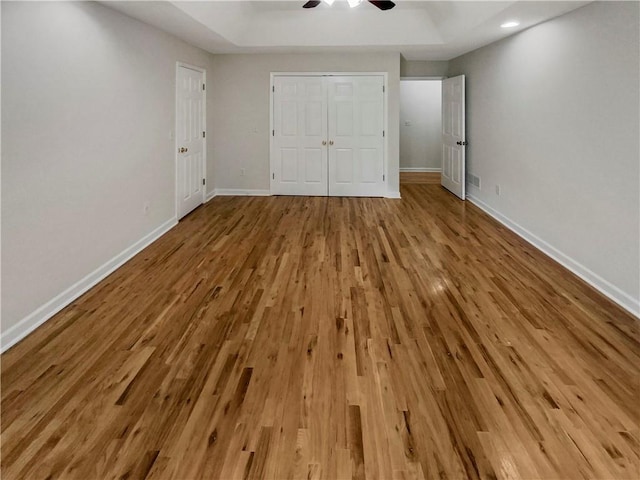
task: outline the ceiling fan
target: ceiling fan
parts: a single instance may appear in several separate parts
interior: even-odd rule
[[[367,0],[372,4],[381,10],[387,10],[392,9],[395,5],[394,1],[386,0]],[[303,8],[314,8],[321,4],[323,0],[308,0],[303,6]],[[348,0],[349,6],[353,8],[359,5],[364,0]],[[325,0],[323,1],[329,5],[334,4],[334,0]]]

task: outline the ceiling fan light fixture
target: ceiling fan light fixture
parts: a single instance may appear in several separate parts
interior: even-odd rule
[[[368,2],[382,11],[390,10],[395,7],[395,3],[391,0],[368,0]],[[330,6],[336,1],[334,0],[309,0],[301,6],[305,9],[312,9],[324,2],[325,3]],[[365,0],[347,0],[350,8],[354,8],[361,4]]]

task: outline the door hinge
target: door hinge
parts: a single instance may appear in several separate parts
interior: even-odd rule
[[[383,174],[383,181],[385,181],[385,174]]]
[[[383,129],[383,137],[385,137],[385,132]]]
[[[272,136],[275,136],[275,130],[272,130]]]
[[[382,88],[383,94],[385,91],[385,87],[383,84]]]
[[[206,185],[206,179],[203,178],[202,181],[202,185]]]
[[[202,90],[205,91],[205,85],[203,82],[202,86]]]
[[[275,92],[275,86],[272,86],[272,92]]]
[[[206,138],[204,130],[202,133],[202,137],[205,138]]]
[[[272,173],[272,179],[275,179],[275,173]]]

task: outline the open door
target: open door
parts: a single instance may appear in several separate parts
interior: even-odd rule
[[[442,164],[441,185],[463,200],[465,199],[465,151],[467,142],[465,140],[465,79],[463,75],[442,80]]]

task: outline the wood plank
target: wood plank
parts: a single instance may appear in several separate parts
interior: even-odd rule
[[[439,185],[441,180],[441,176],[440,172],[400,172],[400,185],[411,184],[435,184]]]

